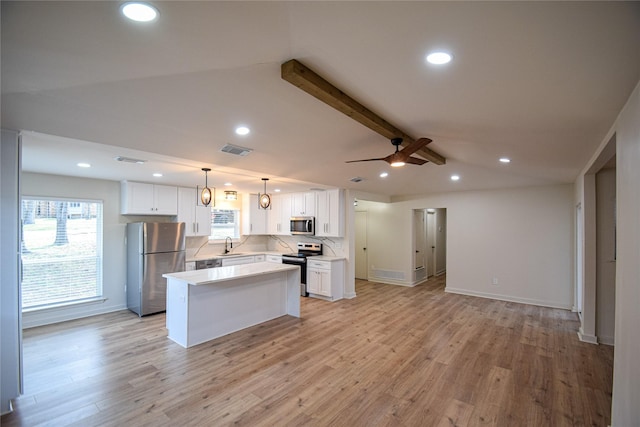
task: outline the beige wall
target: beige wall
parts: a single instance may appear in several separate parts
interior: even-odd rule
[[[386,270],[403,277],[385,281],[409,286],[411,278],[411,242],[412,210],[423,208],[446,208],[447,220],[447,291],[519,302],[570,309],[573,303],[573,185],[554,185],[550,186],[499,190],[447,193],[393,203],[359,202],[359,209],[369,211],[369,230],[376,230],[368,235],[368,255],[371,268]],[[499,282],[493,286],[494,277]]]

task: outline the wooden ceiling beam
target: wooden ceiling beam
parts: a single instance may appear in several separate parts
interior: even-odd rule
[[[285,80],[346,115],[388,139],[399,137],[403,139],[402,146],[405,146],[415,141],[415,139],[382,118],[352,98],[297,60],[291,59],[281,65],[281,77]],[[446,158],[425,146],[415,153],[435,164],[442,165],[446,163]]]

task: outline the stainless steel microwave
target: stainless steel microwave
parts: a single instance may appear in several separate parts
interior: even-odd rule
[[[291,217],[290,222],[290,231],[291,235],[315,235],[315,217]]]

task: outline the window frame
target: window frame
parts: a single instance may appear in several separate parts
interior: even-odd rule
[[[214,220],[213,216],[215,210],[222,211],[235,211],[234,223],[234,227],[237,231],[237,236],[230,236],[233,243],[241,241],[241,213],[242,213],[241,209],[233,208],[223,208],[211,207],[211,233],[208,237],[208,244],[220,244],[225,242],[226,238],[219,238],[213,237],[214,227]]]
[[[23,201],[48,202],[64,202],[69,203],[68,208],[73,204],[87,203],[98,204],[99,208],[96,213],[96,234],[95,247],[96,253],[95,257],[96,261],[96,290],[95,295],[83,298],[71,299],[24,307],[23,295],[23,291],[21,286],[20,308],[23,313],[45,310],[60,307],[106,300],[104,293],[104,233],[105,205],[104,200],[99,199],[79,198],[60,196],[44,196],[22,195],[20,201],[20,239],[23,240],[25,234],[23,220]],[[22,249],[20,253],[22,267],[21,284],[24,277],[24,270]]]

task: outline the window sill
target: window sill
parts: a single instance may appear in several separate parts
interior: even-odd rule
[[[97,297],[71,301],[51,304],[44,305],[26,308],[22,308],[22,313],[28,313],[42,311],[50,309],[64,308],[72,306],[77,306],[81,305],[97,303],[103,303],[108,299],[102,296],[101,297]]]

